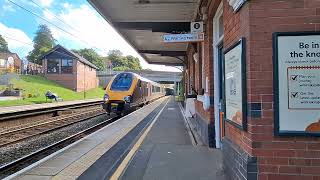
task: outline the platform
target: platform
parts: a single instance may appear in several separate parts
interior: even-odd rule
[[[70,101],[66,101],[50,103],[37,104],[27,105],[12,106],[6,107],[1,107],[0,110],[0,115],[11,113],[16,113],[26,111],[30,111],[43,109],[47,108],[54,108],[62,106],[75,105],[79,104],[95,102],[100,101],[103,99],[101,98],[97,98],[93,99],[80,100]]]
[[[213,150],[203,146],[193,146],[191,136],[190,136],[178,103],[174,101],[173,97],[167,97],[156,101],[107,126],[75,143],[48,157],[35,165],[17,173],[9,178],[18,179],[30,179],[34,180],[41,179],[88,179],[92,180],[99,179],[128,179],[132,180],[139,179],[181,179],[185,180],[192,179],[207,179],[224,180],[222,165],[221,152],[218,150]]]

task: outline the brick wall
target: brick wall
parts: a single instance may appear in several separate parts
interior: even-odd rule
[[[96,70],[91,68],[88,65],[84,66],[84,64],[79,62],[75,60],[73,66],[73,73],[71,74],[49,74],[44,70],[45,76],[50,80],[55,81],[65,87],[75,91],[80,92],[84,90],[88,90],[99,87],[98,86],[98,79],[96,76]],[[46,60],[43,60],[43,66],[46,70],[47,63]],[[84,85],[86,85],[85,89]]]
[[[320,18],[319,7],[320,9],[320,1],[316,0],[251,0],[235,14],[225,0],[224,6],[224,19],[225,25],[224,48],[228,47],[244,36],[247,41],[247,76],[248,114],[248,131],[244,132],[228,123],[226,125],[226,136],[227,140],[239,150],[251,159],[253,159],[252,164],[257,163],[258,179],[276,179],[320,179],[320,138],[294,137],[274,137],[273,90],[272,33],[282,31],[315,31],[319,30]],[[238,179],[249,178],[250,172],[244,171],[245,167],[238,165],[236,168],[236,176]]]
[[[224,40],[224,49],[226,49],[244,37],[246,41],[247,90],[248,128],[246,132],[226,122],[225,135],[223,142],[224,163],[228,173],[233,179],[265,179],[269,180],[286,179],[308,179],[313,180],[320,179],[320,138],[296,137],[274,137],[273,90],[272,33],[276,32],[291,31],[319,31],[320,27],[320,0],[249,0],[238,12],[234,12],[227,0],[223,0]],[[205,25],[206,37],[204,48],[205,52],[203,64],[205,67],[205,75],[209,77],[209,94],[212,99],[211,105],[213,105],[213,78],[212,19],[220,2],[217,0],[212,0],[207,3],[208,11],[208,19]],[[210,111],[205,111],[202,106],[202,102],[196,100],[196,109],[199,119],[210,124],[214,122],[214,109],[211,107]],[[188,53],[188,60],[189,76],[194,76],[195,79],[199,78],[199,67],[195,64],[195,74],[193,74],[193,50],[189,44]],[[198,124],[201,120],[196,120]]]
[[[241,10],[237,13],[234,13],[232,7],[228,4],[227,0],[224,0],[223,9],[224,32],[224,49],[226,49],[231,46],[235,43],[238,42],[241,37],[245,37],[247,42],[246,46],[247,51],[247,55],[246,59],[247,61],[247,65],[248,67],[248,62],[250,62],[250,57],[248,51],[250,51],[250,47],[247,43],[250,42],[249,35],[249,8],[248,4],[244,5]],[[248,133],[244,132],[227,122],[226,125],[226,138],[228,138],[237,145],[244,149],[249,153],[251,153],[251,150],[246,143],[247,141],[245,140],[248,135]],[[250,99],[251,98],[249,94],[248,99]]]
[[[50,80],[54,81],[62,85],[67,88],[72,89],[70,90],[75,90],[76,84],[76,66],[74,62],[73,66],[73,70],[72,74],[48,74],[46,68],[47,70],[47,61],[45,58],[42,62],[42,63],[44,70],[45,77]]]
[[[96,76],[96,70],[78,61],[77,62],[77,78],[76,76],[77,82],[76,87],[78,92],[84,91],[85,90],[89,90],[98,87],[98,79]]]
[[[261,117],[257,118],[250,118],[248,124],[248,130],[249,134],[245,135],[248,141],[248,148],[252,150],[252,155],[258,157],[258,164],[259,180],[270,179],[275,180],[282,179],[298,179],[311,180],[320,179],[320,138],[292,137],[274,137],[273,132],[274,125],[273,112],[273,78],[272,74],[273,70],[272,55],[272,32],[303,31],[315,31],[319,30],[320,20],[320,1],[316,0],[254,0],[249,2],[250,42],[250,61],[248,61],[248,101],[261,105]]]

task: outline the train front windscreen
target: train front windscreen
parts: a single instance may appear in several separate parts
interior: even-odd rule
[[[130,73],[120,73],[122,74],[118,74],[113,81],[111,85],[111,90],[116,91],[128,91],[130,88],[132,84],[133,79],[133,75]]]

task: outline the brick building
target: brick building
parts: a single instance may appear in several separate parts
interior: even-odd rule
[[[22,61],[19,56],[15,53],[12,53],[9,52],[5,53],[0,53],[0,71],[3,71],[7,70],[17,72],[17,73],[21,73],[23,69],[23,65]]]
[[[224,168],[231,179],[269,180],[296,179],[313,180],[320,179],[320,126],[318,121],[319,115],[319,105],[305,105],[292,99],[298,97],[297,93],[291,92],[290,87],[299,88],[295,86],[297,75],[291,73],[291,67],[286,68],[281,59],[288,57],[288,62],[300,64],[293,67],[293,73],[299,72],[313,75],[300,77],[318,77],[319,52],[308,54],[310,49],[319,48],[320,39],[319,35],[320,25],[320,1],[316,0],[201,0],[171,3],[148,0],[139,1],[133,5],[128,1],[102,1],[91,0],[92,5],[126,38],[149,63],[184,66],[186,97],[193,97],[196,93],[195,106],[196,112],[191,121],[205,144],[210,147],[221,149],[224,155]],[[191,21],[204,21],[204,41],[185,43],[164,43],[161,37],[167,34],[182,33],[190,32],[190,25]],[[309,119],[301,119],[310,115],[314,116],[312,122],[308,127]],[[309,88],[311,94],[318,93],[319,89]],[[308,58],[314,59],[302,59],[305,48]],[[303,66],[313,71],[302,71]],[[309,98],[318,99],[316,95]],[[314,84],[319,84],[316,79]]]
[[[57,82],[63,85],[68,88],[78,92],[89,90],[98,87],[98,79],[96,75],[97,67],[93,64],[84,58],[73,52],[68,50],[61,45],[57,45],[45,55],[42,58],[42,64],[44,71],[45,77],[49,79]]]

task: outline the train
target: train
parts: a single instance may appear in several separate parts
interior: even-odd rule
[[[125,115],[129,111],[138,107],[141,107],[156,99],[160,98],[166,95],[166,90],[164,86],[156,82],[154,82],[137,74],[130,72],[123,72],[118,74],[113,77],[105,88],[105,93],[103,98],[104,102],[103,104],[103,108],[110,116],[110,113],[115,113],[120,116]]]

